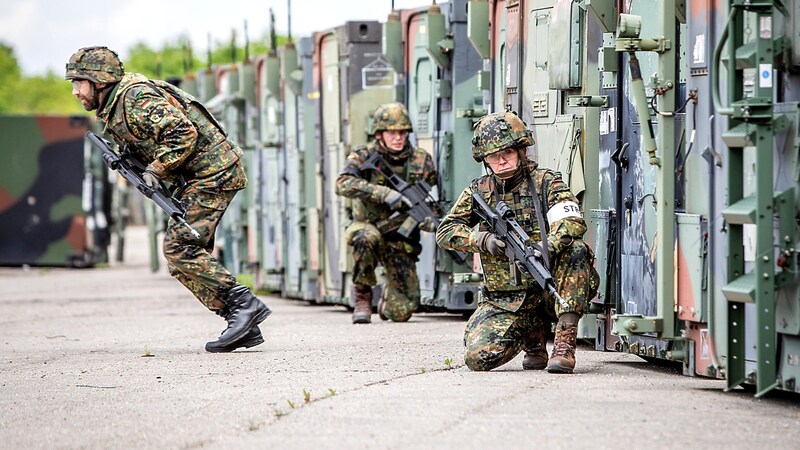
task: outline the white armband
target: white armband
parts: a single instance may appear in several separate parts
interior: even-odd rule
[[[573,217],[582,218],[582,214],[579,206],[575,202],[569,201],[556,203],[547,213],[547,221],[551,224],[568,217]]]

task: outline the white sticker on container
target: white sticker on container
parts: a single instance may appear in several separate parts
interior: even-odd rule
[[[759,88],[773,88],[772,68],[772,64],[759,64]]]

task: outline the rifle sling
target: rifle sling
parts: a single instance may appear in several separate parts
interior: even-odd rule
[[[550,270],[549,264],[550,258],[547,242],[547,232],[546,228],[547,224],[544,219],[542,208],[536,189],[529,171],[525,168],[529,189],[530,189],[540,231],[541,245],[543,256],[543,263],[546,268]]]

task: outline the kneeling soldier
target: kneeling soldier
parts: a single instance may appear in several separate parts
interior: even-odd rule
[[[498,367],[514,358],[522,350],[526,351],[522,368],[560,373],[572,373],[575,366],[577,323],[587,306],[587,302],[596,295],[599,277],[593,266],[595,254],[582,239],[586,226],[575,197],[557,172],[537,167],[537,163],[527,160],[526,148],[534,143],[531,133],[524,122],[513,112],[488,114],[478,122],[474,132],[472,154],[474,159],[485,164],[488,174],[474,180],[462,193],[450,211],[442,220],[436,234],[437,244],[443,249],[479,253],[484,278],[481,301],[467,324],[465,333],[466,363],[471,370],[484,371]],[[512,283],[511,266],[505,251],[506,243],[490,231],[488,225],[477,216],[473,203],[473,192],[493,208],[501,201],[507,204],[518,222],[532,242],[547,243],[541,246],[542,260],[548,261],[557,291],[564,300],[563,304],[546,295],[535,279],[523,274],[520,284]],[[546,331],[557,321],[553,350],[548,361],[546,348]]]

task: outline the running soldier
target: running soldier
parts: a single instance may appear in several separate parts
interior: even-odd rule
[[[175,221],[170,221],[164,237],[163,248],[170,274],[181,282],[208,309],[224,318],[228,325],[216,341],[208,342],[205,347],[208,352],[229,352],[241,347],[248,348],[265,342],[258,326],[272,311],[239,282],[213,255],[215,229],[237,191],[246,187],[247,179],[241,160],[242,150],[230,141],[222,128],[201,103],[191,95],[163,81],[151,80],[140,74],[126,72],[117,54],[104,46],[81,48],[71,56],[66,66],[65,79],[72,81],[72,93],[88,112],[96,110],[96,116],[105,127],[104,131],[116,141],[124,152],[128,152],[145,167],[142,177],[148,186],[154,187],[163,180],[172,182],[182,175],[187,185],[178,198],[186,209],[186,221],[201,237],[195,237]]]

